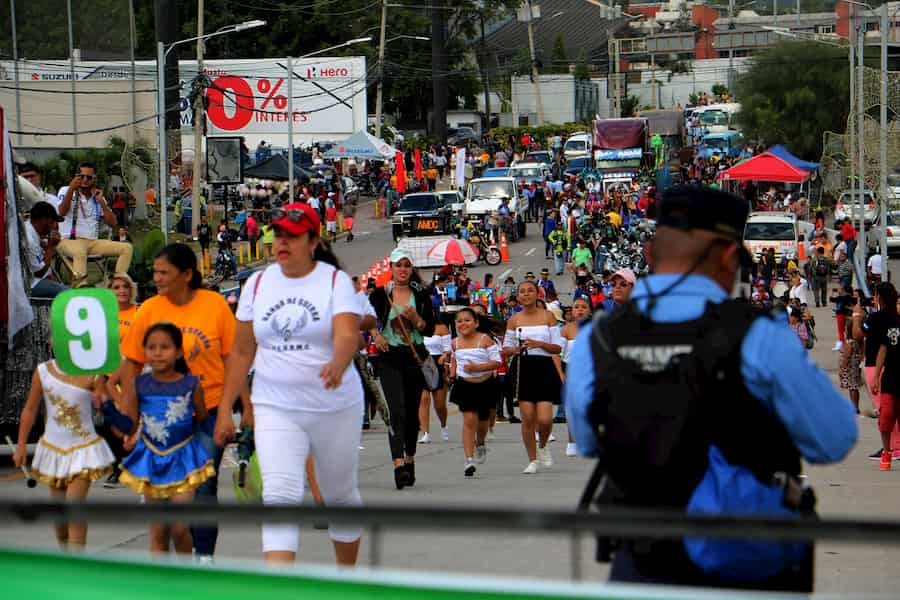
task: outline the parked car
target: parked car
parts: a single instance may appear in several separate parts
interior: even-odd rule
[[[532,183],[543,183],[550,175],[550,170],[548,166],[540,163],[527,163],[523,162],[511,167],[508,171],[508,176],[516,179],[518,183],[522,183],[529,185]]]
[[[889,255],[900,252],[900,211],[887,211],[886,231],[887,249]],[[880,252],[881,227],[881,217],[879,214],[874,220],[867,236],[868,245],[873,252]]]
[[[590,169],[592,165],[591,157],[582,157],[578,158],[569,159],[564,170],[564,175],[579,175],[583,169]]]
[[[509,168],[507,167],[495,167],[484,170],[481,176],[484,178],[497,177],[504,177],[508,176]]]
[[[465,209],[465,198],[462,192],[458,190],[446,190],[437,192],[441,199],[443,206],[448,207],[450,211],[454,214]]]
[[[448,134],[447,143],[451,145],[458,146],[466,145],[471,142],[478,142],[479,138],[473,129],[469,127],[462,126],[458,128],[448,128]]]
[[[549,151],[533,151],[527,153],[518,163],[535,163],[545,165],[549,168],[554,163],[553,153]]]
[[[738,158],[743,151],[745,143],[742,134],[734,131],[720,133],[712,133],[705,135],[702,139],[698,154],[700,158],[708,160],[714,156],[718,156],[721,158]]]
[[[856,190],[848,190],[841,193],[836,204],[834,215],[836,223],[850,217],[857,225],[859,217],[859,192]],[[878,213],[878,204],[874,193],[869,190],[865,190],[863,198],[864,201],[863,214],[864,223],[871,224],[875,219]],[[835,228],[839,229],[836,224]]]
[[[570,136],[566,141],[563,147],[563,154],[567,160],[584,157],[588,157],[591,155],[593,139],[591,133],[577,133]]]
[[[392,234],[395,241],[403,237],[421,236],[445,233],[449,227],[450,206],[440,194],[429,192],[424,193],[415,193],[404,196],[398,208],[391,216],[392,224]]]

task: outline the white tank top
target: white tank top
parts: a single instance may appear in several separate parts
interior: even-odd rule
[[[517,336],[524,340],[533,340],[550,344],[556,344],[562,346],[559,327],[551,327],[547,325],[538,325],[536,326],[523,326],[512,330],[508,329],[504,339],[504,346],[509,347],[517,347],[518,343]],[[528,350],[528,356],[544,356],[548,357],[553,356],[544,349],[536,348]]]
[[[451,335],[424,337],[424,344],[429,354],[435,356],[444,354],[446,352],[451,350]]]
[[[472,348],[458,348],[453,351],[457,366],[456,371],[456,376],[463,379],[469,379],[480,378],[490,373],[487,372],[469,373],[465,372],[464,367],[470,364],[483,364],[491,362],[501,362],[500,347],[495,343],[492,344],[486,348],[478,347]],[[478,341],[478,345],[480,345],[485,336],[483,334]],[[459,340],[455,341],[458,345]]]

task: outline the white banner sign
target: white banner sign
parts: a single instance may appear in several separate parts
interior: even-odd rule
[[[457,150],[456,157],[456,184],[457,188],[462,190],[465,189],[466,155],[466,150],[464,147]]]

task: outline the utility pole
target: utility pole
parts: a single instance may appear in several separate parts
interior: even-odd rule
[[[201,185],[201,158],[202,154],[204,119],[203,92],[202,87],[194,98],[194,117],[193,121],[194,135],[194,156],[192,180],[192,213],[191,234],[193,238],[197,238],[197,230],[200,219],[201,205],[200,201]],[[197,78],[205,78],[204,57],[204,44],[202,39],[197,39]],[[204,0],[198,0],[197,33],[198,38],[204,35]],[[227,222],[227,215],[224,216]]]
[[[533,17],[531,0],[525,0],[525,5],[527,12],[527,26],[531,63],[531,69],[533,82],[535,89],[535,94],[537,117],[537,125],[543,124],[544,119],[541,90],[534,43],[533,22]]]
[[[734,36],[729,36],[729,54],[728,77],[728,87],[729,93],[733,98],[734,92],[734,84],[733,80],[734,68],[733,64],[734,50],[733,48],[734,44]],[[730,31],[735,29],[734,18],[734,0],[729,0],[729,29]],[[799,5],[799,0],[798,1],[798,7]]]
[[[432,30],[432,71],[433,75],[432,86],[433,97],[432,104],[433,109],[432,134],[441,142],[446,140],[447,121],[448,87],[447,79],[448,65],[446,39],[446,27],[447,5],[446,0],[432,0],[431,6]]]
[[[858,33],[857,40],[858,45],[857,52],[859,71],[857,75],[858,97],[856,105],[858,122],[857,127],[858,142],[857,140],[859,162],[858,166],[859,186],[859,236],[858,251],[862,253],[862,264],[865,269],[867,249],[864,214],[865,200],[865,118],[864,75],[864,45],[866,34],[866,21],[864,20]]]
[[[481,34],[482,71],[484,94],[484,98],[486,117],[486,126],[485,133],[491,129],[491,112],[490,89],[490,85],[488,67],[488,54],[486,44],[484,7],[482,4],[480,16]]]
[[[376,112],[375,137],[380,138],[382,126],[384,68],[384,63],[386,39],[387,0],[382,0],[382,7],[380,29],[380,39],[378,57],[378,75],[376,91]]]
[[[17,38],[16,23],[15,0],[10,0],[11,26],[13,59],[14,63],[13,68],[14,72],[15,90],[16,121],[17,129],[22,132],[22,120],[20,98],[20,88]],[[18,134],[18,144],[22,146],[22,134]]]
[[[134,0],[129,0],[129,36],[130,44],[129,48],[130,68],[131,97],[132,133],[132,143],[137,139],[137,101],[136,84],[135,61],[135,41],[136,37],[134,7]]]
[[[887,111],[888,93],[888,66],[887,62],[889,27],[888,4],[884,3],[881,7],[881,27],[880,86],[880,186],[879,190],[881,223],[879,234],[882,270],[882,281],[889,281],[888,257],[887,248],[887,180],[888,158],[887,153],[888,131],[888,115]]]
[[[68,32],[70,63],[71,91],[72,121],[72,134],[73,148],[77,148],[78,144],[77,128],[78,124],[77,113],[76,90],[76,74],[75,67],[74,38],[73,23],[72,4],[72,0],[67,0]]]
[[[849,44],[849,96],[850,100],[849,107],[849,116],[848,120],[849,126],[849,185],[848,187],[851,192],[851,199],[856,186],[856,83],[856,20],[855,18],[856,6],[851,4],[850,11]]]

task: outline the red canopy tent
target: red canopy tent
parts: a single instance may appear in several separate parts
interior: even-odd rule
[[[765,152],[719,173],[718,177],[725,181],[763,181],[793,183],[803,183],[810,177],[810,173],[794,166],[776,155]]]

